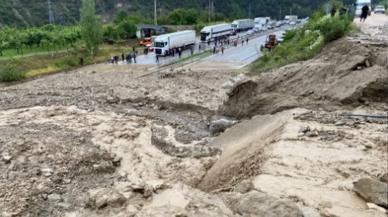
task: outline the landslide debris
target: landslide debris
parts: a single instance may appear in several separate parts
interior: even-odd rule
[[[379,105],[380,110],[385,110],[388,103],[388,46],[382,42],[378,44],[361,44],[347,38],[343,38],[330,44],[318,55],[313,59],[289,65],[273,71],[255,76],[234,87],[228,94],[228,98],[220,109],[220,113],[226,115],[240,118],[247,117],[251,117],[257,114],[262,114],[275,113],[284,110],[297,107],[335,109],[341,106],[346,106],[353,107],[372,104],[376,106]]]

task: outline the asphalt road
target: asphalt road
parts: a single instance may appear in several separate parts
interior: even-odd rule
[[[236,68],[240,68],[254,61],[262,55],[260,51],[260,46],[264,44],[268,34],[272,32],[280,37],[284,32],[286,28],[275,30],[260,33],[251,37],[248,44],[245,43],[243,47],[240,39],[237,48],[233,46],[226,47],[223,56],[220,51],[220,47],[217,48],[217,53],[208,57],[202,59],[198,62],[202,63],[223,62],[232,64]],[[148,65],[152,64],[156,64],[156,57],[153,52],[146,55],[139,55],[137,58],[137,64]],[[165,65],[179,60],[179,57],[177,55],[174,57],[159,57],[159,65]],[[191,50],[185,50],[182,54],[181,58],[187,57],[191,55]],[[198,38],[197,46],[196,44],[194,53],[199,53],[198,49],[200,42]],[[238,35],[241,39],[245,39],[247,34],[242,33]],[[211,49],[215,46],[212,44],[206,49]],[[202,48],[208,45],[202,44]],[[126,64],[124,63],[118,63],[121,64]]]

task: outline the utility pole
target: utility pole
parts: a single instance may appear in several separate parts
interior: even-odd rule
[[[50,24],[54,24],[55,23],[54,16],[52,9],[51,0],[47,0],[48,7],[49,21]]]
[[[212,14],[211,19],[213,20],[215,16],[215,5],[213,0],[212,3]]]
[[[154,24],[157,25],[158,24],[157,19],[157,0],[154,0]]]
[[[211,0],[209,0],[208,13],[208,21],[210,24],[211,20]]]
[[[253,17],[251,15],[251,5],[252,1],[250,0],[249,3],[249,18]]]

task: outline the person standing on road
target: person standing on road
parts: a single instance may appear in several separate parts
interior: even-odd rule
[[[132,56],[135,64],[137,63],[136,56],[137,58],[136,52],[134,52]]]
[[[247,36],[246,40],[246,44],[250,43],[249,42],[249,38]]]
[[[159,55],[156,55],[156,63],[159,64]]]
[[[245,42],[242,38],[242,46],[244,46],[244,42]]]
[[[178,48],[178,55],[180,59],[182,55],[182,49],[180,48]]]
[[[122,62],[126,61],[125,60],[125,56],[124,53],[121,54]]]
[[[216,46],[214,46],[213,49],[213,54],[217,53],[216,52]]]
[[[128,54],[128,63],[131,64],[132,62],[132,55],[130,54]]]
[[[223,56],[224,53],[224,47],[222,45],[221,50]]]
[[[369,10],[370,10],[368,5],[364,5],[362,9],[361,17],[360,22],[365,22],[369,14]]]

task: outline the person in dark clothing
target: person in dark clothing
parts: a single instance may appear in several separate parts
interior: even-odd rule
[[[337,11],[335,6],[334,5],[330,12],[332,18],[333,17],[334,17],[336,13],[336,11]]]
[[[213,49],[213,54],[217,53],[216,52],[216,46],[214,46]]]
[[[81,66],[84,65],[84,58],[82,57],[80,57],[80,64]]]
[[[156,55],[156,63],[159,64],[159,55]]]
[[[125,60],[125,56],[123,52],[121,56],[122,58],[123,63]]]
[[[246,38],[246,44],[250,43],[249,42],[249,38]]]
[[[224,47],[222,45],[221,50],[223,56],[224,53]]]
[[[132,55],[130,54],[128,54],[128,63],[131,64],[132,62]]]
[[[362,10],[361,17],[360,21],[363,22],[365,22],[369,14],[369,10],[370,10],[368,5],[364,5],[366,6],[363,6]]]
[[[178,48],[178,53],[180,59],[182,55],[182,49],[180,48]]]
[[[114,59],[115,64],[118,64],[119,60],[119,56],[115,56]]]
[[[137,62],[136,57],[137,59],[137,55],[135,51],[132,56],[133,58],[134,63],[136,64]]]
[[[130,55],[128,53],[126,56],[126,63],[128,64],[130,60],[128,59],[130,59]]]

